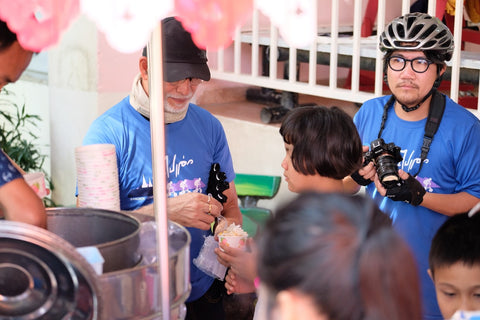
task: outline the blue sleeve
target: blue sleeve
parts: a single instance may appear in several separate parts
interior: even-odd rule
[[[5,154],[2,149],[2,151],[0,151],[0,187],[8,183],[9,182],[18,178],[22,178],[22,174],[18,171]]]
[[[100,144],[115,144],[113,140],[115,136],[111,131],[109,125],[101,118],[97,118],[91,125],[88,131],[83,140],[83,145]]]
[[[356,127],[363,145],[369,146],[370,145],[370,141],[365,141],[369,139],[365,137],[366,134],[365,129],[369,127],[369,126],[365,124],[366,112],[367,112],[366,108],[368,107],[364,103],[360,109],[356,112],[353,118],[353,121]]]
[[[466,192],[480,199],[480,126],[480,122],[478,121],[472,125],[471,129],[467,132],[465,137],[462,141],[462,144],[458,146],[459,150],[456,166],[458,183],[456,192]]]
[[[214,162],[220,163],[221,171],[225,172],[228,182],[232,182],[235,178],[235,174],[233,166],[233,162],[224,130],[219,120],[215,118],[215,123],[217,127],[215,131],[216,136],[215,139],[216,143],[215,147]]]

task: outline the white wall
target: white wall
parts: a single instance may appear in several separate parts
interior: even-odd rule
[[[83,17],[79,17],[63,36],[60,43],[56,47],[49,51],[49,84],[50,106],[51,146],[52,179],[56,188],[52,195],[52,199],[58,204],[66,206],[74,206],[76,201],[75,194],[75,188],[76,184],[74,152],[75,147],[79,146],[90,124],[98,116],[98,100],[97,85],[98,81],[97,68],[97,30],[95,24]]]
[[[141,53],[125,54],[117,52],[108,45],[103,34],[99,32],[95,24],[85,16],[78,18],[63,36],[59,44],[49,51],[49,72],[48,77],[50,93],[50,114],[52,161],[52,178],[56,188],[52,195],[52,199],[58,204],[66,206],[74,206],[76,202],[75,192],[76,184],[75,148],[81,145],[84,137],[91,123],[102,113],[125,97],[130,91],[132,80],[138,69],[138,58]]]
[[[221,122],[224,128],[232,155],[235,171],[239,173],[273,175],[281,176],[282,181],[277,195],[272,200],[260,200],[257,205],[263,207],[274,210],[279,206],[291,199],[296,195],[289,191],[287,185],[284,180],[281,162],[285,156],[285,152],[283,140],[278,131],[278,127],[216,115]]]

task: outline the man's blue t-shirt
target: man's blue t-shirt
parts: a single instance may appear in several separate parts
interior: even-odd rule
[[[446,104],[444,114],[437,132],[434,137],[426,160],[420,172],[416,178],[420,181],[427,192],[445,194],[465,192],[480,198],[480,122],[474,115],[446,96]],[[433,283],[428,274],[428,256],[432,239],[439,227],[446,221],[448,217],[421,206],[415,206],[383,197],[376,190],[375,185],[372,183],[366,187],[367,193],[374,199],[382,210],[391,216],[395,228],[402,236],[410,246],[416,258],[420,273],[425,319],[443,319],[439,311]],[[406,121],[398,118],[392,105],[388,111],[388,115],[383,132],[381,136],[387,144],[392,142],[401,149],[402,160],[399,164],[399,168],[413,175],[418,173],[426,119],[418,121]],[[383,109],[390,96],[386,96],[366,101],[354,117],[354,121],[364,145],[370,146],[371,141],[377,140],[382,120]]]
[[[166,177],[168,197],[174,197],[189,192],[197,192],[205,194],[211,165],[219,162],[221,170],[226,173],[228,183],[233,181],[235,177],[231,156],[224,131],[219,121],[207,111],[191,103],[184,119],[178,122],[172,123],[165,126],[166,143]],[[117,162],[119,174],[120,196],[120,205],[122,210],[134,210],[153,202],[153,183],[150,126],[150,122],[134,109],[129,102],[128,96],[119,103],[107,111],[93,122],[83,142],[84,145],[102,143],[114,144],[116,148]],[[212,232],[193,228],[187,228],[191,235],[190,260],[192,290],[187,302],[197,300],[208,290],[214,279],[199,270],[191,261],[197,257],[205,239]]]

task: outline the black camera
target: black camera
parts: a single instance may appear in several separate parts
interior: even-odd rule
[[[400,148],[393,143],[386,144],[382,138],[380,138],[371,142],[371,146],[369,151],[364,154],[364,166],[370,162],[373,161],[376,167],[377,174],[382,185],[387,189],[389,189],[401,186],[402,181],[398,173],[398,162],[404,160],[400,153]]]

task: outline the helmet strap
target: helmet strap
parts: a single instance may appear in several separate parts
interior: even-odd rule
[[[405,112],[410,112],[416,110],[431,96],[433,92],[433,91],[437,88],[433,87],[432,88],[427,94],[417,105],[413,107],[409,107],[404,104],[401,102],[395,97],[395,98],[400,104],[402,108]]]
[[[438,88],[440,85],[443,78],[443,74],[440,75],[438,70],[438,72],[437,77],[433,85],[433,89],[438,89]]]
[[[405,105],[401,103],[400,102],[402,109],[406,112],[410,112],[416,110],[420,107],[421,103],[420,103],[415,106],[410,108]]]

